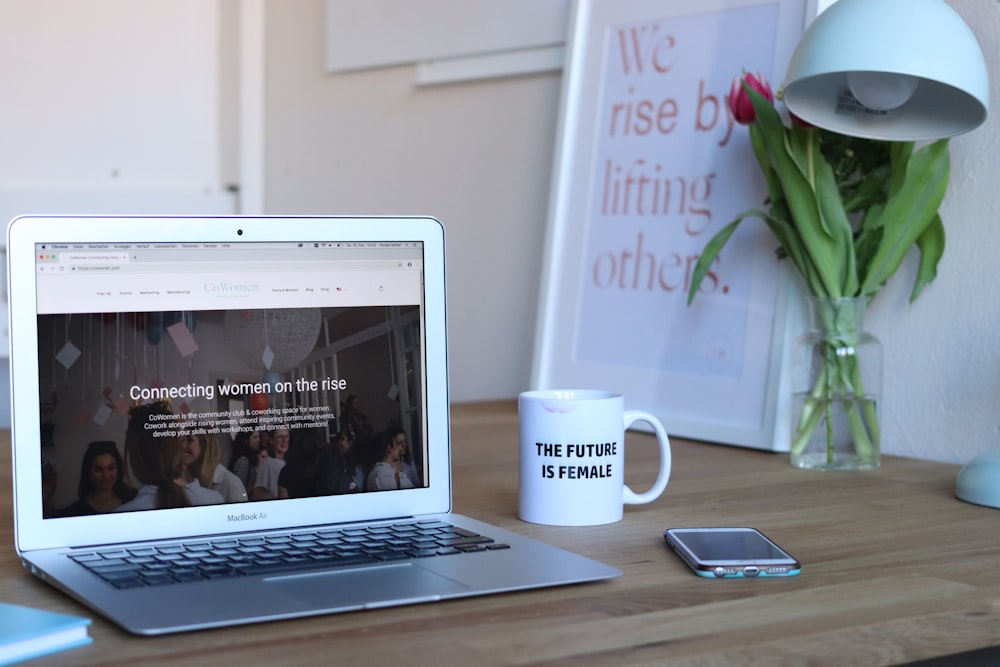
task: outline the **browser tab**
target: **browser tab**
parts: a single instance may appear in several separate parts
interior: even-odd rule
[[[130,259],[130,253],[121,251],[86,251],[72,250],[74,251],[62,252],[59,256],[59,263],[69,265],[111,265],[128,263]]]

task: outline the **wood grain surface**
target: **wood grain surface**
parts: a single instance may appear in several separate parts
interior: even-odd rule
[[[608,526],[563,528],[526,524],[517,518],[517,415],[514,401],[457,405],[453,409],[454,510],[617,566],[626,574],[608,582],[256,625],[156,638],[134,638],[24,572],[13,549],[9,433],[0,433],[0,600],[94,618],[92,645],[32,661],[31,665],[189,665],[193,664],[258,665],[574,665],[891,665],[1000,645],[1000,511],[969,505],[953,498],[956,466],[886,456],[877,471],[857,473],[814,473],[791,468],[785,455],[674,440],[672,478],[663,497],[648,505],[627,507],[623,521]],[[669,526],[743,526],[757,527],[800,559],[804,572],[793,578],[710,580],[697,577],[663,545],[662,531]],[[626,480],[639,492],[655,479],[656,439],[640,432],[627,434]]]

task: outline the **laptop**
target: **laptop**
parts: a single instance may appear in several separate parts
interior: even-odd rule
[[[134,634],[153,635],[601,580],[621,575],[617,569],[451,512],[451,488],[444,231],[438,220],[423,217],[108,217],[23,216],[8,227],[15,546],[27,570]]]

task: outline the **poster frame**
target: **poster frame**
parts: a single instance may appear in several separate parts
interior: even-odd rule
[[[710,380],[700,377],[690,384],[706,408],[695,416],[663,400],[665,385],[688,388],[684,374],[579,360],[575,355],[585,271],[591,270],[584,257],[595,216],[591,210],[597,182],[600,112],[608,103],[604,75],[608,65],[609,33],[618,26],[636,25],[646,21],[668,22],[673,19],[766,5],[777,6],[777,38],[774,44],[774,71],[763,72],[776,88],[805,25],[816,15],[817,0],[704,0],[696,4],[683,0],[577,0],[572,7],[552,179],[531,379],[531,389],[600,388],[624,393],[627,409],[642,409],[658,417],[672,436],[774,451],[788,451],[790,443],[790,414],[789,363],[793,340],[803,329],[804,309],[792,268],[765,251],[752,270],[770,273],[775,289],[765,298],[773,318],[769,336],[751,338],[742,355],[767,355],[766,369],[758,383],[739,394],[759,403],[749,406],[751,413],[759,409],[759,419],[753,423],[734,423],[729,414],[730,407]],[[639,308],[615,325],[624,328],[641,326],[649,313]],[[747,202],[740,210],[762,206],[766,192],[761,180],[760,200]],[[741,227],[758,226],[766,234],[764,225],[748,218]],[[760,173],[750,153],[746,169]],[[687,326],[676,320],[671,326]],[[712,236],[706,235],[699,248]]]

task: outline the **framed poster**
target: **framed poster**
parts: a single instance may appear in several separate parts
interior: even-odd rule
[[[658,416],[672,435],[779,451],[789,449],[784,356],[791,343],[788,290],[795,276],[775,254],[777,243],[763,224],[748,218],[726,245],[690,307],[686,301],[693,267],[708,239],[745,209],[763,206],[766,188],[744,127],[734,123],[726,101],[734,77],[745,71],[763,73],[776,91],[807,20],[816,13],[813,0],[581,0],[574,5],[563,90],[560,133],[554,169],[532,382],[534,388],[601,388],[623,392],[628,409],[644,409]]]

